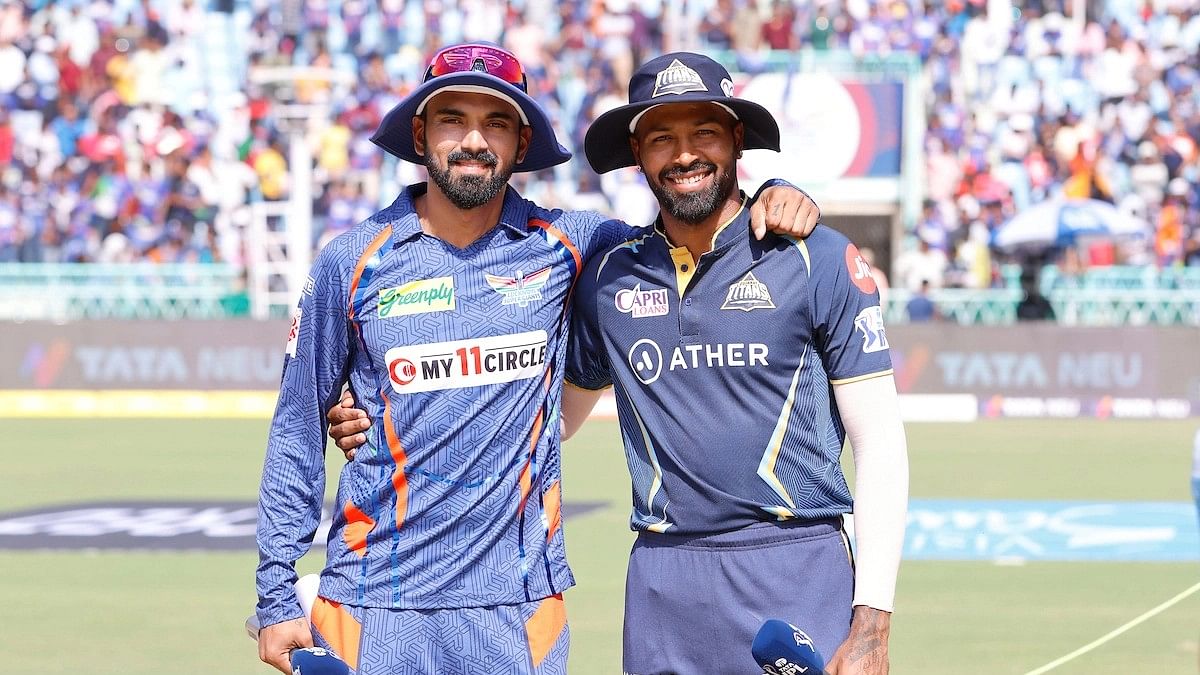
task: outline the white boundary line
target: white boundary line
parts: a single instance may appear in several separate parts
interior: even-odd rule
[[[1092,642],[1035,670],[1030,671],[1024,675],[1041,675],[1082,655],[1094,649],[1162,612],[1200,590],[1200,583],[1197,583],[1179,594]]]

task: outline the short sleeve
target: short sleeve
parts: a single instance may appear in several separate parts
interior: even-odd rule
[[[878,288],[856,246],[840,234],[824,227],[808,239],[811,263],[811,300],[813,311],[814,337],[831,382],[838,383],[890,372],[892,368],[889,349],[879,297]]]
[[[613,384],[598,318],[597,294],[599,285],[596,276],[600,265],[593,263],[586,266],[577,285],[574,296],[571,327],[569,334],[565,378],[570,383],[583,389],[596,390],[605,388]]]

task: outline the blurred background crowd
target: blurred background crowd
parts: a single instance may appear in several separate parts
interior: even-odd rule
[[[292,143],[305,143],[313,156],[314,247],[391,201],[402,184],[422,179],[422,168],[396,162],[367,140],[384,114],[419,81],[430,54],[444,44],[470,40],[496,41],[515,52],[528,70],[531,90],[550,112],[564,144],[576,150],[591,119],[626,99],[624,88],[635,65],[663,51],[690,49],[727,53],[742,72],[756,72],[771,51],[846,50],[861,58],[907,52],[920,59],[925,117],[923,210],[904,226],[911,245],[886,262],[896,287],[985,286],[996,282],[994,266],[962,264],[964,243],[972,242],[987,261],[990,233],[1015,214],[1055,195],[1101,199],[1150,224],[1153,235],[1129,245],[1069,249],[1059,265],[1200,266],[1200,0],[1132,0],[1002,3],[1003,17],[986,0],[931,2],[916,0],[699,0],[668,6],[661,0],[171,0],[7,0],[0,9],[0,262],[243,261],[251,204],[288,199]],[[560,168],[514,179],[524,195],[546,205],[610,211],[640,225],[657,209],[637,177],[622,173],[597,177],[580,158]],[[327,68],[338,77],[297,76],[280,79],[279,67]],[[307,105],[329,113],[300,124]]]

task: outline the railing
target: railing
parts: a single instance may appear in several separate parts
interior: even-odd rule
[[[241,270],[230,264],[90,264],[0,263],[0,320],[36,320],[63,321],[97,318],[149,319],[207,319],[247,316],[248,307]]]
[[[96,318],[149,319],[207,319],[249,316],[243,269],[227,264],[16,264],[0,264],[0,320],[36,320],[65,321]],[[1040,286],[1055,312],[1057,322],[1066,325],[1200,325],[1200,268],[1107,267],[1090,269],[1077,276],[1066,277],[1050,266],[1041,273]],[[930,297],[943,320],[962,324],[1006,325],[1016,322],[1016,307],[1024,295],[1019,286],[1019,270],[1004,270],[1005,287],[979,290],[950,288],[931,290]],[[906,304],[913,294],[905,289],[892,288],[885,312],[890,323],[907,322]]]
[[[1181,325],[1200,326],[1200,267],[1177,267],[1162,269],[1149,266],[1118,266],[1087,269],[1077,275],[1064,275],[1057,267],[1047,266],[1040,273],[1039,287],[1050,303],[1059,324],[1096,326]],[[963,324],[1008,324],[1016,322],[1016,306],[1025,295],[1019,286],[1019,270],[1005,269],[1005,287],[989,289],[933,289],[928,295],[943,319]],[[905,289],[891,289],[886,312],[889,323],[907,322],[906,304],[913,294]]]

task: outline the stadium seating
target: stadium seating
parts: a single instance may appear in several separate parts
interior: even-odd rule
[[[699,3],[683,12],[669,2],[449,3],[422,1],[354,4],[235,0],[226,3],[113,0],[87,5],[52,1],[8,4],[0,30],[0,65],[18,75],[0,79],[0,262],[29,266],[7,274],[0,316],[211,316],[240,311],[236,283],[255,258],[246,252],[254,205],[287,199],[289,144],[302,137],[315,151],[313,240],[317,247],[393,197],[399,183],[420,178],[413,167],[387,160],[367,140],[380,116],[418,80],[429,44],[488,39],[513,47],[530,65],[531,86],[560,126],[565,145],[576,147],[594,115],[618,101],[632,62],[671,49],[701,49],[748,73],[766,71],[853,73],[857,77],[917,75],[927,89],[905,95],[923,97],[926,210],[919,218],[904,213],[903,237],[923,239],[951,259],[972,228],[993,231],[1021,209],[1061,193],[1106,199],[1149,223],[1156,235],[1104,266],[1065,275],[1049,266],[1040,284],[1061,323],[1196,323],[1200,259],[1200,99],[1195,55],[1200,45],[1200,4],[1191,0],[1169,3],[1091,2],[1085,18],[1070,15],[1077,3],[1013,3],[1019,17],[987,13],[1006,3],[851,3]],[[251,74],[278,66],[333,69],[353,83],[295,82],[297,101],[328,107],[332,117],[300,134],[278,120],[278,104]],[[947,321],[1008,323],[1022,291],[1013,277],[996,288],[952,288],[953,278],[933,285],[932,298]],[[554,206],[615,204],[620,196],[577,162],[518,182],[525,194]],[[35,300],[12,289],[37,287],[81,295],[77,300]],[[213,265],[193,287],[172,282],[189,264]],[[889,318],[902,321],[906,289],[894,289]],[[117,271],[127,261],[152,261],[165,267]],[[992,250],[990,265],[1019,262],[1005,251]],[[115,264],[84,273],[55,264]]]

